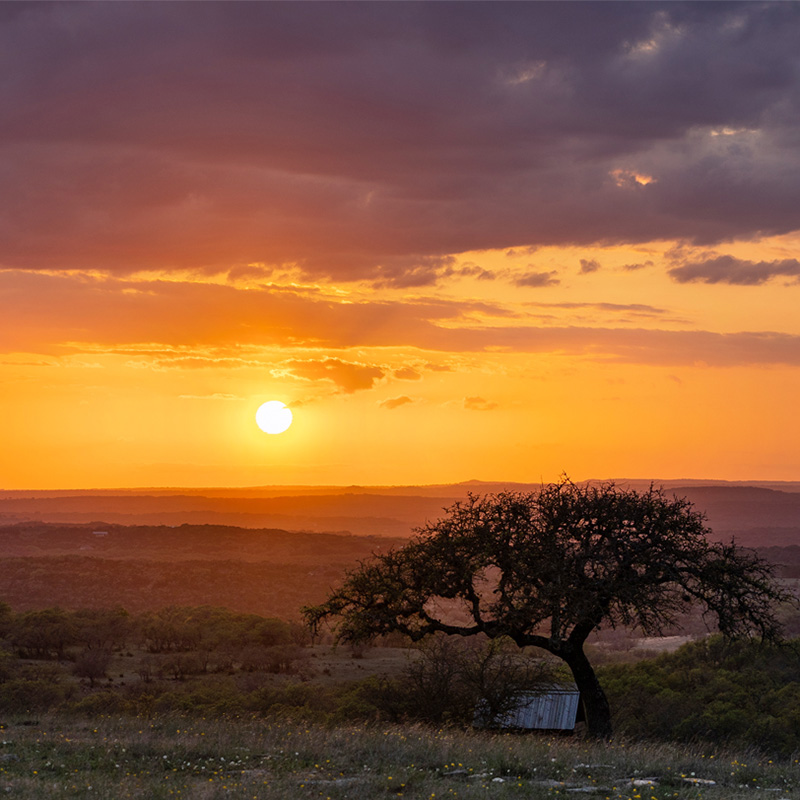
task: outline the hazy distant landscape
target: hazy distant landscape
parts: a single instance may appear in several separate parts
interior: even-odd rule
[[[449,485],[385,487],[257,487],[241,489],[143,489],[90,491],[0,491],[0,522],[12,523],[29,521],[137,525],[223,525],[250,528],[279,528],[285,530],[348,533],[367,536],[408,537],[414,529],[440,517],[444,508],[466,497],[469,492],[482,494],[503,491],[537,491],[539,484],[501,483],[473,481]],[[671,494],[686,498],[708,516],[708,523],[718,538],[735,537],[740,544],[759,546],[800,544],[800,482],[754,482],[750,484],[715,481],[653,481]],[[651,480],[616,480],[619,485],[639,489],[648,487]]]
[[[320,602],[348,571],[372,555],[403,544],[415,528],[444,515],[444,509],[471,492],[538,490],[536,485],[472,482],[453,485],[410,487],[268,487],[236,490],[139,490],[94,492],[0,492],[0,597],[19,610],[56,605],[68,608],[121,606],[133,611],[176,605],[211,605],[297,620],[301,606]],[[687,485],[675,482],[667,491],[688,499],[707,515],[714,538],[755,548],[775,564],[785,578],[800,578],[800,483],[784,484],[781,489],[755,485]],[[619,481],[620,485],[649,486],[649,481]]]

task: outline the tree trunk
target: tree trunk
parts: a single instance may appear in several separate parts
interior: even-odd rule
[[[606,696],[589,661],[583,651],[582,647],[578,647],[561,656],[571,669],[576,685],[580,692],[586,719],[589,736],[600,739],[609,739],[612,734],[612,728],[610,707]]]

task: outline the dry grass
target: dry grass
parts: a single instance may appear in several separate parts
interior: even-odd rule
[[[308,648],[312,655],[311,662],[314,672],[314,682],[333,684],[363,679],[371,675],[398,677],[408,665],[409,661],[414,655],[414,651],[407,648],[381,647],[367,647],[354,652],[346,646],[333,647],[327,646],[316,646]]]
[[[309,657],[303,662],[302,671],[307,674],[317,683],[324,685],[333,685],[360,680],[372,675],[395,677],[400,675],[415,652],[407,648],[385,647],[366,647],[355,655],[351,649],[345,646],[316,645],[306,647],[302,652]],[[141,682],[138,672],[142,661],[149,659],[156,662],[160,659],[141,649],[133,648],[127,651],[130,655],[115,653],[107,672],[111,679],[98,680],[98,687],[131,686]],[[263,674],[264,685],[280,685],[286,682],[287,675]],[[65,668],[64,681],[85,687],[86,682],[75,677]],[[25,659],[24,664],[35,665],[42,663]]]
[[[434,800],[443,798],[486,799],[579,797],[639,800],[726,800],[800,798],[800,767],[796,761],[776,763],[715,752],[700,753],[671,746],[617,743],[599,744],[570,739],[429,729],[415,726],[342,726],[333,728],[287,721],[220,720],[174,717],[147,719],[101,717],[90,721],[44,716],[38,720],[7,720],[0,731],[0,792],[21,800],[49,798],[138,798],[150,800],[161,798],[329,798],[339,800],[373,800],[398,796]]]

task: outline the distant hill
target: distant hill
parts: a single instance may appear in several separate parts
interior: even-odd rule
[[[138,489],[78,491],[0,491],[0,524],[29,521],[107,525],[216,525],[318,532],[347,532],[358,535],[396,538],[409,536],[415,528],[442,516],[444,509],[471,492],[481,494],[502,491],[536,491],[540,484],[469,481],[457,484],[389,487],[274,486],[270,487],[187,489]],[[800,482],[766,482],[736,483],[716,481],[622,479],[614,482],[641,490],[653,483],[688,499],[706,515],[716,537],[729,540],[734,535],[739,543],[752,546],[785,546],[800,543]]]
[[[321,602],[358,563],[406,542],[406,535],[395,537],[292,531],[269,528],[242,528],[213,524],[141,525],[25,522],[0,525],[0,599],[19,611],[56,605],[69,608],[122,606],[133,612],[173,605],[210,605],[290,619],[299,619],[301,606]],[[769,490],[722,487],[696,487],[686,491],[697,506],[707,508],[710,518],[719,522],[714,535],[728,540],[734,534],[740,544],[756,547],[763,556],[779,567],[778,575],[790,579],[800,579],[800,525],[789,525],[800,511],[800,496]],[[409,498],[392,498],[401,503]],[[369,516],[360,520],[369,525]]]
[[[170,562],[192,560],[225,560],[318,566],[331,563],[352,564],[404,542],[404,538],[369,537],[346,534],[298,532],[274,529],[251,529],[217,525],[137,526],[108,525],[101,530],[94,526],[82,524],[18,523],[0,526],[0,551],[2,557],[81,556],[117,560],[141,559]]]
[[[22,497],[0,497],[0,522],[27,521],[166,525],[193,524],[210,524],[312,531],[348,531],[355,534],[387,536],[408,536],[412,528],[440,516],[444,507],[457,499],[408,495],[390,496],[368,493],[313,494],[261,497],[227,497],[192,494],[157,495],[131,494],[120,495],[104,494],[47,495],[37,493]]]

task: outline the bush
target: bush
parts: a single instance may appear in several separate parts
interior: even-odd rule
[[[14,678],[0,684],[0,711],[7,713],[26,713],[46,710],[56,707],[74,693],[70,689],[60,684],[44,678]]]
[[[636,664],[607,666],[601,670],[601,677],[612,706],[616,728],[622,734],[639,739],[657,739],[690,742],[698,740],[736,746],[754,746],[767,753],[788,756],[800,748],[800,662],[796,641],[788,646],[772,646],[746,641],[726,642],[720,635],[685,645],[674,653]]]
[[[515,706],[520,695],[553,681],[553,672],[548,663],[528,656],[509,640],[465,640],[455,637],[441,635],[431,637],[410,654],[409,662],[399,680],[379,682],[364,690],[370,693],[370,701],[391,720],[411,719],[435,724],[452,723],[468,725],[473,722],[477,707],[482,709],[482,725],[491,726]]]
[[[89,716],[115,714],[131,713],[134,709],[128,701],[118,692],[111,690],[105,690],[92,693],[78,700],[70,702],[64,706],[64,710],[74,713],[84,714]]]
[[[19,669],[21,662],[19,658],[9,651],[3,648],[0,642],[0,684],[14,676]]]
[[[152,710],[158,712],[180,712],[212,717],[241,713],[246,707],[245,697],[239,692],[233,683],[223,679],[207,679],[186,684],[178,689],[173,689],[155,696],[152,703]]]
[[[264,716],[297,719],[312,719],[316,721],[328,721],[337,711],[341,689],[316,686],[305,683],[288,683],[277,687],[264,687],[253,692],[248,699],[249,707],[254,711]]]

